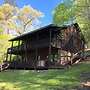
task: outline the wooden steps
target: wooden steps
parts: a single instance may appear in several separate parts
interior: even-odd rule
[[[2,62],[4,63],[0,64],[0,71],[6,70],[9,66],[10,65],[9,62]]]

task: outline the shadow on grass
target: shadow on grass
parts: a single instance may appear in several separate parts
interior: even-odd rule
[[[50,70],[37,72],[37,71],[22,70],[18,71],[19,70],[12,71],[8,71],[0,72],[0,90],[71,90],[69,89],[74,88],[79,85],[80,81],[79,78],[81,77],[79,77],[81,72],[84,72],[89,70],[90,66],[90,64],[79,64],[81,65],[73,66],[72,68],[65,70]]]

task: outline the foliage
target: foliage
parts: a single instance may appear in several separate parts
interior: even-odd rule
[[[15,28],[15,24],[13,22],[13,18],[16,14],[17,10],[17,8],[8,4],[2,4],[4,5],[0,6],[0,24],[3,28],[4,30],[7,29],[7,30],[14,29]],[[8,31],[7,32],[8,34]]]
[[[33,21],[35,25],[35,22],[34,21],[43,15],[41,12],[35,9],[28,5],[26,6],[25,6],[19,10],[19,12],[16,19],[16,23],[20,23],[18,24],[19,26],[17,27],[21,27],[21,30],[18,30],[18,33],[21,34],[25,32],[29,26],[31,26],[33,23]]]
[[[4,4],[0,6],[0,26],[1,24],[5,31],[6,30],[7,30],[7,34],[9,34],[9,30],[14,30],[19,34],[21,34],[25,32],[26,31],[26,27],[27,28],[33,24],[34,23],[35,25],[35,22],[34,21],[39,18],[39,17],[43,15],[41,12],[35,9],[28,5],[27,5],[22,8],[18,8],[9,4]]]
[[[75,89],[77,90],[77,88],[80,84],[80,74],[84,72],[89,72],[90,70],[89,71],[90,65],[90,63],[84,63],[82,64],[76,65],[69,69],[53,70],[40,71],[38,72],[39,71],[21,70],[10,71],[2,72],[0,74],[0,89],[5,90],[70,90]]]
[[[2,62],[5,58],[5,53],[7,52],[7,48],[10,47],[10,42],[9,44],[8,39],[12,38],[11,37],[10,35],[0,35],[0,43],[1,41],[0,46],[0,62]]]
[[[62,25],[68,23],[73,20],[74,16],[73,18],[74,14],[72,5],[73,3],[69,0],[67,1],[69,2],[68,4],[65,0],[65,2],[60,4],[55,8],[54,13],[53,19],[55,24]]]
[[[74,6],[76,6],[76,22],[78,22],[80,26],[82,31],[83,31],[83,33],[85,36],[87,42],[89,42],[90,40],[90,10],[89,6],[90,8],[89,4],[90,6],[90,1],[89,0],[85,0],[79,1],[81,0],[77,0],[73,3],[75,3]],[[88,1],[88,2],[87,3],[87,1]]]
[[[16,6],[16,0],[4,0],[4,4],[8,4],[7,3],[13,6]]]
[[[42,13],[39,11],[35,9],[30,6],[25,6],[22,8],[18,8],[9,4],[4,4],[0,6],[0,43],[1,41],[0,46],[0,48],[3,48],[1,49],[0,50],[0,61],[3,61],[4,59],[4,52],[5,54],[7,49],[10,45],[8,42],[9,38],[10,40],[10,36],[9,34],[10,30],[14,30],[19,34],[21,34],[25,32],[27,27],[30,26],[31,26],[32,23],[41,16],[42,16]],[[14,43],[14,45],[18,44],[16,43],[18,42]],[[7,35],[4,34],[6,33]],[[20,27],[22,28],[19,28]]]
[[[1,26],[0,28],[0,33],[4,32],[3,31],[3,28]]]
[[[60,25],[64,24],[68,24],[76,22],[79,24],[82,31],[85,36],[87,42],[89,42],[90,40],[90,34],[89,36],[90,32],[90,29],[89,31],[90,27],[90,7],[89,9],[90,5],[90,1],[88,0],[67,0],[69,1],[65,0],[64,1],[64,2],[60,4],[55,8],[53,22],[56,24]]]

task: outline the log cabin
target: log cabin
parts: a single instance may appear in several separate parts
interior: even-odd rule
[[[76,23],[74,23],[74,24],[62,26],[62,27],[52,24],[46,26],[30,32],[25,34],[21,35],[9,40],[12,44],[10,48],[7,49],[7,53],[5,62],[6,61],[9,61],[10,63],[10,64],[9,68],[20,69],[38,69],[38,68],[42,69],[55,68],[57,66],[59,66],[69,60],[70,62],[70,59],[73,55],[79,51],[84,49],[85,41],[84,37],[82,33],[78,24]],[[14,44],[17,43],[17,45]]]

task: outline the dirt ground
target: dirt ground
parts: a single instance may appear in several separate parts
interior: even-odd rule
[[[80,90],[90,90],[90,72],[85,72],[81,73],[80,77],[80,81],[81,83],[79,88],[77,89]]]

